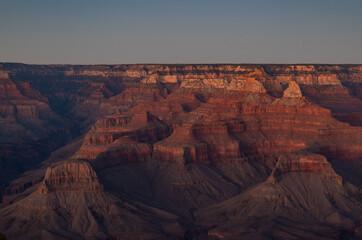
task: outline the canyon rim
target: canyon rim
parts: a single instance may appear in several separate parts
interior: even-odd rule
[[[1,186],[0,229],[9,239],[255,239],[361,239],[362,131],[362,65],[294,64],[148,64],[114,65],[32,65],[16,63],[0,63],[0,180]]]

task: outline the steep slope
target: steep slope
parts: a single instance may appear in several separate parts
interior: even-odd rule
[[[1,72],[0,75],[0,164],[0,183],[3,184],[14,178],[24,171],[30,168],[41,161],[64,142],[69,130],[66,121],[61,117],[53,112],[49,106],[48,99],[32,88],[29,83],[23,82],[15,82],[11,80],[6,72]]]
[[[88,162],[80,161],[66,161],[55,165],[48,168],[46,175],[38,190],[22,200],[1,210],[0,231],[4,231],[13,238],[32,239],[105,239],[112,236],[118,239],[168,239],[178,237],[173,235],[184,231],[177,222],[177,217],[169,213],[143,206],[136,207],[103,191],[103,186],[99,183],[97,175]],[[166,228],[170,228],[169,233]]]
[[[357,239],[361,237],[360,226],[361,218],[360,213],[362,209],[360,202],[356,201],[360,196],[361,192],[352,185],[346,184],[341,185],[341,179],[322,156],[314,155],[305,152],[291,155],[280,159],[268,180],[254,187],[235,197],[211,206],[204,207],[196,213],[196,218],[200,228],[199,233],[192,233],[196,236],[202,235],[219,239],[238,239],[242,238],[263,239]]]
[[[360,92],[362,69],[360,65],[105,65],[90,66],[1,64],[3,86],[0,108],[5,119],[0,128],[10,129],[15,145],[27,139],[40,139],[63,126],[47,119],[59,118],[71,130],[65,135],[69,138],[53,148],[62,146],[36,168],[6,185],[4,200],[0,207],[0,228],[9,238],[84,239],[339,239],[361,239],[361,167],[362,151],[361,96]],[[5,167],[14,167],[13,153],[4,156]],[[17,159],[30,155],[22,148]],[[44,126],[44,130],[36,131],[34,126]],[[43,160],[48,154],[38,152]],[[8,139],[5,130],[0,138]],[[28,131],[20,131],[19,125]],[[37,149],[30,145],[31,152]]]

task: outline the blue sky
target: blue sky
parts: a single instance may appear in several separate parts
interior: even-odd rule
[[[362,0],[305,0],[301,1],[289,0],[204,0],[177,0],[135,0],[129,1],[101,0],[0,0],[0,61],[46,64],[66,63],[71,64],[120,64],[143,63],[337,63],[362,63]]]

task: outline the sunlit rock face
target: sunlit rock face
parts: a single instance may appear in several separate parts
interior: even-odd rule
[[[0,230],[12,239],[237,239],[361,239],[361,202],[360,198],[362,146],[362,67],[358,65],[222,65],[203,64],[193,65],[100,65],[94,66],[0,64],[0,173],[2,201],[0,208]]]
[[[302,97],[302,94],[299,86],[295,81],[291,81],[289,84],[288,88],[284,91],[283,97]]]

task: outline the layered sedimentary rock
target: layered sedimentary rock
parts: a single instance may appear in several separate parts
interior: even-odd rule
[[[130,163],[145,162],[151,159],[152,152],[151,147],[147,144],[136,142],[131,140],[127,138],[121,138],[115,142],[114,147],[107,147],[107,149],[99,154],[97,156],[91,163],[96,169],[100,169],[114,167],[126,163]]]
[[[197,222],[203,222],[199,226],[202,230],[189,233],[192,237],[226,239],[250,238],[255,239],[335,239],[349,236],[353,239],[361,238],[356,222],[360,221],[360,217],[356,210],[360,212],[361,208],[356,201],[350,199],[346,191],[357,193],[357,189],[343,187],[333,181],[326,181],[323,175],[308,172],[300,173],[295,172],[284,176],[277,184],[262,183],[251,188],[241,194],[222,202],[199,209],[195,214]],[[341,233],[337,226],[344,228],[346,232]],[[203,228],[207,224],[209,228]]]
[[[32,239],[36,238],[53,239],[97,238],[102,239],[112,238],[119,239],[124,238],[128,239],[147,238],[155,239],[180,238],[184,230],[177,221],[177,216],[151,207],[135,206],[103,191],[103,187],[98,181],[97,175],[89,163],[78,160],[74,161],[65,161],[49,167],[46,173],[45,177],[38,190],[11,205],[1,209],[0,230],[6,232],[7,236],[18,239]],[[20,225],[27,226],[27,229],[18,226]],[[167,232],[165,237],[161,232]],[[153,220],[149,221],[151,215]],[[28,230],[29,226],[32,230]]]
[[[283,97],[302,97],[302,94],[299,86],[295,81],[291,81],[290,83],[289,81],[289,85],[288,87],[284,92]]]
[[[268,181],[274,183],[278,181],[286,174],[296,172],[303,172],[321,174],[324,178],[328,180],[335,181],[339,184],[342,184],[342,177],[336,174],[331,165],[324,156],[316,154],[312,154],[307,152],[295,152],[297,153],[292,153],[285,155],[280,156],[278,161],[269,178]]]
[[[361,206],[360,201],[362,142],[362,82],[362,67],[358,65],[124,65],[71,66],[67,65],[37,66],[5,63],[0,66],[0,139],[12,141],[2,141],[0,147],[0,160],[5,174],[27,162],[29,166],[18,172],[23,172],[36,163],[30,159],[43,159],[58,146],[65,145],[57,154],[3,188],[5,195],[0,210],[0,230],[15,239],[30,233],[27,226],[45,230],[32,232],[29,238],[82,238],[169,239],[354,239],[360,238]],[[65,138],[51,145],[58,137],[57,133],[64,133]],[[52,220],[44,228],[48,218]]]
[[[49,154],[62,144],[67,134],[69,134],[67,125],[62,117],[53,112],[49,105],[48,99],[35,89],[27,82],[16,82],[10,79],[7,73],[2,72],[0,78],[0,166],[3,166],[0,171],[0,182],[5,183],[44,159]]]
[[[173,161],[181,158],[185,162],[193,162],[222,159],[239,158],[240,152],[260,156],[279,154],[315,146],[335,146],[336,142],[325,137],[326,132],[330,132],[333,138],[344,137],[345,133],[337,129],[348,129],[356,133],[354,143],[349,144],[361,146],[359,130],[351,128],[347,124],[339,122],[331,117],[331,112],[309,102],[302,97],[298,84],[292,82],[286,90],[283,98],[271,98],[263,93],[235,93],[223,94],[210,98],[208,102],[193,111],[193,120],[189,123],[176,127],[171,137],[155,144],[154,150],[155,156]],[[347,148],[343,149],[341,144],[340,154],[350,152]],[[359,154],[359,150],[355,150],[355,154]]]
[[[232,133],[244,131],[243,126],[240,122],[233,121],[227,122],[207,122],[199,121],[199,123],[190,124],[185,124],[175,129],[172,136],[154,145],[154,156],[165,161],[180,161],[185,163],[211,161],[235,159],[241,158],[240,145],[240,141],[231,135]]]
[[[123,116],[118,116],[99,120],[95,125],[88,133],[84,139],[83,145],[77,153],[75,157],[89,159],[94,159],[102,152],[113,146],[117,146],[125,142],[127,145],[127,139],[132,145],[132,142],[137,142],[141,143],[148,142],[155,142],[160,140],[169,136],[170,132],[169,127],[155,116],[147,112],[143,113],[137,114],[131,117]]]
[[[0,81],[0,103],[1,101],[0,109],[0,113],[3,118],[9,117],[13,117],[19,119],[38,119],[41,111],[49,113],[50,110],[47,104],[47,99],[42,96],[39,92],[31,88],[28,83],[20,83],[17,85],[12,81],[8,78],[2,78]]]
[[[82,161],[70,161],[68,162],[61,162],[50,166],[46,171],[44,179],[41,184],[38,190],[41,194],[46,194],[50,192],[73,191],[98,191],[103,190],[103,186],[99,183],[97,175],[94,171],[89,163]]]

